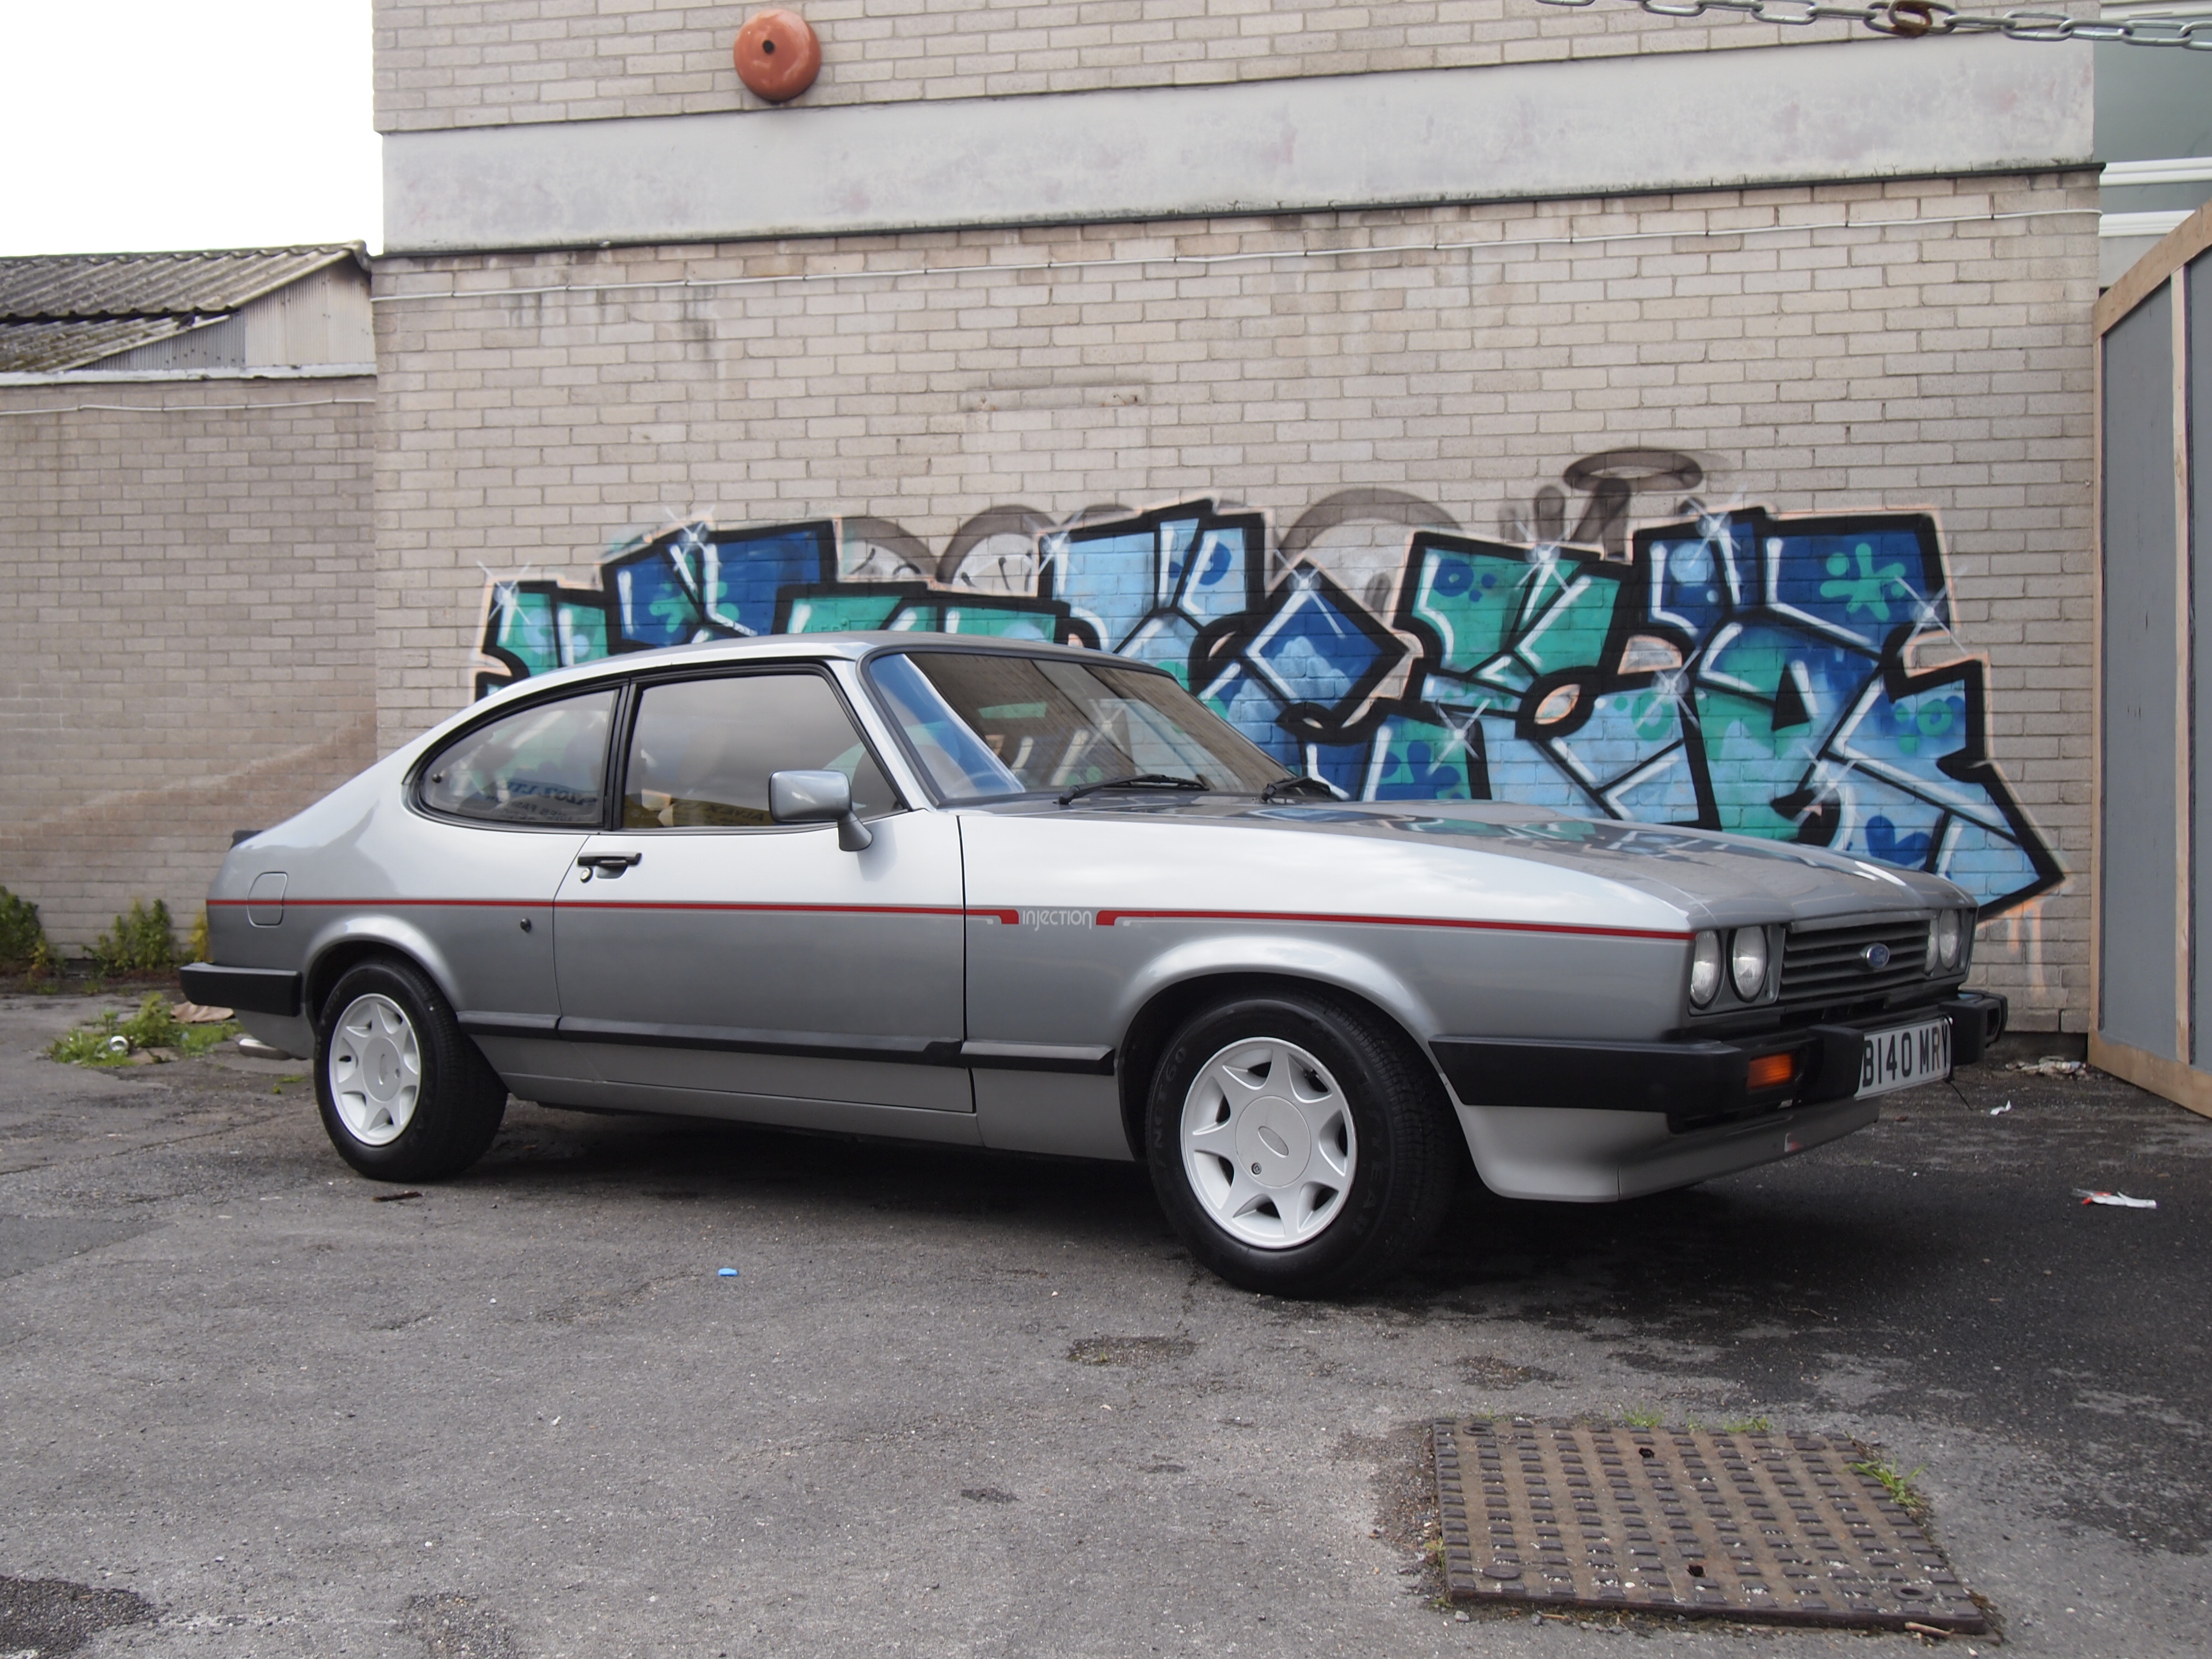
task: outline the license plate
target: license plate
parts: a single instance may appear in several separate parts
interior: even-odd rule
[[[1945,1079],[1951,1073],[1951,1023],[1947,1017],[1869,1034],[1864,1038],[1860,1084],[1856,1097],[1862,1099]]]

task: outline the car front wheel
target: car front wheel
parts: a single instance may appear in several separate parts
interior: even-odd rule
[[[356,1170],[373,1178],[398,1182],[436,1179],[458,1174],[473,1164],[491,1144],[503,1116],[507,1091],[471,1040],[461,1031],[448,1004],[428,979],[412,965],[395,959],[380,959],[349,969],[325,1000],[318,1025],[316,1079],[321,1118],[334,1147]]]
[[[1202,1010],[1170,1042],[1153,1076],[1146,1121],[1148,1164],[1156,1189],[1174,1226],[1198,1259],[1223,1278],[1248,1289],[1292,1295],[1343,1293],[1372,1283],[1402,1267],[1433,1236],[1448,1209],[1462,1153],[1456,1126],[1436,1077],[1402,1036],[1358,1006],[1324,994],[1284,993],[1241,996]]]

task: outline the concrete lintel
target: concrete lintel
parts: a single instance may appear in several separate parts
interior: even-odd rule
[[[1982,37],[1872,41],[1024,97],[788,109],[395,133],[384,139],[386,253],[634,244],[1521,199],[2083,166],[2093,157],[2091,55]]]

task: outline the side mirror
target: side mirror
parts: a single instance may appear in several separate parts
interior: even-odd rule
[[[775,772],[769,779],[769,805],[771,820],[779,823],[836,823],[839,848],[851,853],[864,850],[872,843],[872,833],[857,817],[852,806],[850,781],[842,773],[832,770],[790,770]]]

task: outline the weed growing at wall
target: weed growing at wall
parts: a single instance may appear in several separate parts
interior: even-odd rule
[[[202,1054],[238,1036],[240,1028],[234,1022],[186,1024],[178,1019],[165,994],[149,993],[135,1013],[125,1018],[112,1009],[98,1021],[76,1029],[53,1042],[46,1052],[56,1061],[95,1066],[112,1066]]]
[[[183,960],[189,963],[204,963],[210,960],[210,951],[209,921],[206,908],[203,907],[191,930],[186,941]]]
[[[134,900],[128,913],[116,916],[112,928],[94,941],[88,954],[101,972],[110,974],[159,971],[173,966],[178,959],[172,916],[164,900],[156,899],[149,908],[141,900]]]
[[[27,972],[36,977],[52,972],[58,961],[45,934],[37,906],[0,886],[0,971]]]

